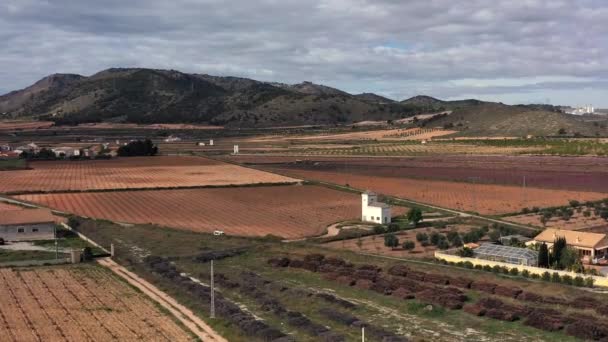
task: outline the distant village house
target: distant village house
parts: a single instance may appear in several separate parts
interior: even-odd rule
[[[527,242],[527,244],[537,244],[544,243],[551,249],[554,243],[557,238],[565,238],[567,246],[571,247],[578,250],[580,257],[590,260],[607,257],[608,253],[608,238],[606,234],[575,231],[569,230],[564,230],[549,228],[542,232],[531,241]]]

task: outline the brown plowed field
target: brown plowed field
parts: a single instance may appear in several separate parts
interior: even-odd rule
[[[20,269],[0,269],[0,289],[3,300],[0,306],[0,333],[3,341],[108,341],[112,340],[135,341],[188,341],[193,340],[189,334],[168,317],[162,313],[146,298],[102,269],[95,267],[85,266],[79,267]]]
[[[53,126],[55,122],[45,121],[4,121],[0,123],[0,130],[27,130],[44,128],[48,128]]]
[[[257,183],[271,183],[294,182],[295,180],[281,176],[198,157],[140,157],[78,162],[72,161],[34,162],[30,164],[33,170],[5,171],[0,179],[0,193],[37,192],[50,192],[55,191],[121,189],[189,187],[201,186],[238,185]]]
[[[275,166],[268,166],[264,169],[304,179],[317,180],[343,185],[347,184],[358,189],[370,189],[380,193],[418,201],[443,207],[464,211],[471,211],[487,215],[512,213],[520,211],[523,207],[545,207],[563,205],[567,205],[569,200],[577,200],[582,201],[603,199],[608,197],[606,193],[592,192],[584,192],[531,188],[526,188],[511,186],[442,181],[410,179],[397,176],[385,176],[377,173],[374,169],[370,168],[367,175],[324,171],[304,170],[293,168],[282,168]]]
[[[280,168],[289,168],[320,171],[338,172],[346,174],[375,175],[383,177],[403,177],[408,178],[467,182],[474,179],[476,183],[502,185],[510,185],[523,186],[524,178],[527,187],[545,188],[565,190],[603,192],[608,194],[608,158],[596,157],[508,156],[457,156],[409,157],[390,158],[384,157],[345,157],[341,158],[331,157],[304,157],[262,156],[249,155],[225,157],[232,161],[255,165],[277,164]],[[296,164],[296,160],[302,161]]]
[[[222,229],[226,234],[248,236],[264,236],[270,234],[287,238],[299,238],[320,234],[329,224],[351,219],[357,219],[360,215],[360,200],[358,195],[315,186],[271,186],[264,187],[135,191],[30,195],[15,196],[22,200],[33,202],[56,209],[84,216],[128,223],[151,224],[202,232],[211,232]]]

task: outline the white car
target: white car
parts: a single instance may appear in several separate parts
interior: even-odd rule
[[[220,236],[224,235],[224,232],[220,230],[215,230],[213,233],[214,236]]]

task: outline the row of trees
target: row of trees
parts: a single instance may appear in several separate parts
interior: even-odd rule
[[[125,157],[136,156],[152,156],[157,155],[159,151],[157,146],[153,144],[150,139],[143,140],[145,141],[139,140],[130,142],[126,145],[120,147],[117,152],[119,156]]]

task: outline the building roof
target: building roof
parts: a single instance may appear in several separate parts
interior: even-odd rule
[[[0,225],[10,225],[31,224],[50,223],[54,223],[55,219],[50,210],[46,209],[26,209],[22,210],[7,210],[3,211],[0,215]]]
[[[514,259],[519,259],[536,260],[538,257],[538,253],[532,250],[526,248],[522,248],[499,245],[484,243],[474,250],[475,256],[493,256]]]
[[[513,235],[508,235],[500,237],[500,239],[506,239],[511,240],[509,239],[515,238],[520,241],[524,242],[532,240],[531,238],[519,234],[515,234]]]
[[[585,232],[548,228],[535,237],[534,241],[549,243],[553,244],[557,237],[565,237],[567,245],[588,248],[594,248],[606,246],[608,245],[608,240],[606,234]]]
[[[374,192],[369,190],[367,190],[362,194],[371,195],[378,195]]]

